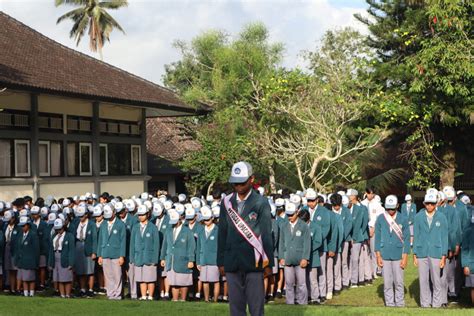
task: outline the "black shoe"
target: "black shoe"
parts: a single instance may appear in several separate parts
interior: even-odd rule
[[[92,290],[90,290],[86,292],[86,296],[89,298],[93,298],[95,295],[94,291]]]
[[[335,290],[334,291],[333,295],[336,296],[340,295],[341,291],[339,290],[340,291]]]
[[[349,286],[344,286],[343,285],[342,290],[348,290],[349,288]]]
[[[276,294],[276,298],[277,298],[281,299],[282,297],[282,292],[280,291],[279,293],[277,290]]]
[[[275,301],[274,297],[272,296],[274,295],[270,295],[269,297],[268,295],[267,302],[270,303],[274,303]]]
[[[323,304],[325,303],[326,299],[326,297],[321,297],[320,299],[320,303]]]
[[[312,300],[307,304],[312,305],[321,305],[321,302],[316,300]]]
[[[60,295],[59,291],[54,291],[53,296],[54,297],[60,297]]]

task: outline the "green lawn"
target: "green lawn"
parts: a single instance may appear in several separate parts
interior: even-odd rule
[[[227,304],[217,304],[190,302],[182,303],[164,302],[158,301],[152,302],[126,301],[107,301],[104,296],[93,299],[63,299],[38,296],[34,298],[28,298],[4,295],[0,295],[0,315],[43,315],[52,314],[73,315],[77,314],[86,315],[121,315],[125,314],[146,315],[150,314],[173,315],[225,315],[229,314]],[[325,306],[288,306],[284,304],[284,300],[279,300],[274,304],[266,306],[265,310],[267,315],[283,315],[287,316],[300,315],[423,315],[474,315],[474,310],[470,308],[467,290],[464,290],[460,304],[451,306],[447,309],[422,309],[418,307],[418,295],[419,289],[416,269],[410,260],[410,264],[406,271],[405,278],[405,297],[407,308],[389,308],[383,307],[383,286],[382,279],[376,280],[372,286],[348,290],[328,301]]]

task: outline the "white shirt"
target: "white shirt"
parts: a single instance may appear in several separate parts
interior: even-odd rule
[[[369,212],[369,219],[368,226],[370,227],[374,227],[377,217],[385,212],[385,210],[380,203],[373,199],[369,202],[366,198],[363,202],[362,200],[362,205],[366,206]]]
[[[102,224],[103,220],[99,222],[97,220],[96,223],[96,227],[99,228],[100,228],[101,224]]]
[[[124,222],[125,223],[128,217],[128,212],[125,217],[122,219],[121,217],[122,222]]]
[[[298,219],[296,219],[295,222],[291,223],[293,222],[289,222],[290,224],[290,232],[293,234],[294,229],[298,221]]]
[[[342,211],[342,207],[340,207],[339,211],[338,211],[333,208],[332,209],[333,212],[339,215],[341,215]]]
[[[62,234],[58,234],[54,237],[53,242],[54,251],[62,251],[62,246],[64,239],[65,233],[60,233]],[[58,240],[59,238],[59,245],[57,245]]]
[[[175,228],[173,228],[173,241],[175,241],[180,232],[183,225],[182,223],[179,227]]]
[[[86,236],[86,232],[88,221],[88,219],[86,219],[84,223],[80,222],[77,228],[76,234],[76,238],[79,240],[85,240]],[[81,235],[82,232],[82,237]]]
[[[110,235],[113,226],[117,218],[115,216],[114,220],[110,221],[108,221],[108,232]]]
[[[146,228],[147,224],[148,223],[140,223],[140,233],[143,238],[143,234]]]
[[[213,222],[211,225],[203,227],[205,228],[205,235],[207,239],[210,235],[215,225]]]
[[[37,227],[39,227],[41,219],[39,217],[37,220],[33,222]]]
[[[164,216],[161,218],[157,218],[155,224],[159,231],[161,228],[161,227],[163,220]]]
[[[310,214],[310,218],[312,222],[313,221],[314,215],[316,211],[317,205],[314,209],[310,208],[308,208]]]
[[[5,231],[5,239],[7,243],[11,241],[11,237],[14,229],[14,226],[12,225],[8,225]]]

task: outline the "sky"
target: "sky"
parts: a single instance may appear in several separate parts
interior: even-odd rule
[[[263,22],[269,30],[271,42],[282,42],[285,47],[283,66],[290,67],[305,67],[301,55],[302,51],[314,49],[326,30],[350,26],[366,33],[365,27],[353,17],[354,13],[365,13],[366,5],[365,0],[209,0],[129,0],[129,6],[118,10],[109,11],[125,30],[126,36],[117,30],[113,31],[103,50],[104,61],[161,85],[164,72],[164,66],[180,59],[180,53],[172,46],[175,40],[189,41],[196,36],[209,29],[223,30],[232,35],[236,34],[247,24],[254,22]],[[72,6],[55,7],[54,0],[0,0],[0,10],[54,40],[64,45],[99,59],[98,54],[90,52],[88,46],[88,38],[84,37],[78,47],[68,35],[72,24],[71,20],[56,24],[57,17],[73,9]]]

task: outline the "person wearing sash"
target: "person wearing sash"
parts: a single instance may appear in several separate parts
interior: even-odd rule
[[[157,279],[157,266],[159,262],[160,246],[160,236],[157,227],[149,221],[149,209],[144,205],[140,205],[137,210],[137,214],[139,221],[132,229],[130,245],[130,261],[134,263],[135,274],[135,281],[139,284],[141,295],[140,300],[153,300],[154,296],[155,286]]]
[[[402,204],[400,211],[408,220],[408,222],[410,230],[410,245],[414,244],[413,243],[413,228],[414,218],[417,213],[417,211],[416,204],[412,202],[412,197],[410,194],[406,194],[405,199],[405,203]]]
[[[267,199],[263,197],[252,189],[254,179],[252,166],[246,162],[241,161],[233,165],[229,181],[233,186],[235,192],[225,197],[221,205],[219,226],[217,264],[222,275],[226,275],[228,284],[230,315],[235,316],[246,315],[247,305],[251,315],[264,315],[264,310],[265,297],[263,280],[265,276],[271,274],[273,262],[267,257],[273,253],[273,248],[271,228],[271,210]]]
[[[410,233],[408,220],[403,213],[397,213],[398,205],[398,198],[394,195],[388,195],[385,200],[385,213],[378,217],[375,224],[375,248],[378,266],[382,269],[382,273],[384,281],[384,294],[385,306],[396,307],[401,307],[405,306],[404,295],[404,270],[407,264],[407,258],[410,251]]]
[[[424,208],[415,216],[413,253],[414,265],[419,269],[420,299],[421,307],[431,307],[438,308],[442,306],[446,300],[443,296],[443,286],[446,286],[445,281],[445,267],[448,250],[448,225],[446,217],[440,212],[436,210],[437,198],[436,190],[429,190],[424,199]]]
[[[203,285],[204,298],[206,302],[210,301],[210,285],[213,284],[213,301],[217,302],[220,291],[219,272],[217,265],[217,247],[218,227],[214,223],[213,215],[211,209],[206,205],[201,208],[201,214],[204,225],[204,229],[198,231],[197,245],[196,250],[196,261],[197,267],[200,272],[200,280]]]
[[[106,290],[108,299],[113,300],[122,300],[122,267],[125,263],[126,249],[126,225],[116,216],[114,206],[110,203],[103,206],[104,220],[100,227],[99,233],[97,253],[99,265],[103,266]]]
[[[29,218],[25,216],[20,216],[18,225],[23,229],[16,240],[17,244],[14,255],[14,262],[18,269],[17,272],[17,279],[22,280],[24,296],[34,296],[35,290],[36,270],[38,269],[39,261],[39,255],[40,251],[39,246],[39,239],[36,233],[32,232],[30,228],[31,226],[31,222]]]
[[[50,244],[48,260],[48,264],[52,271],[52,278],[54,283],[57,284],[61,298],[70,298],[72,289],[73,275],[73,268],[75,260],[75,239],[72,233],[66,230],[63,219],[58,218],[54,222],[53,229],[54,227],[54,234],[52,238],[52,242]]]
[[[308,300],[308,295],[306,281],[306,268],[309,262],[311,249],[311,239],[308,225],[298,217],[299,211],[294,203],[290,202],[286,205],[285,211],[289,218],[289,222],[282,226],[280,235],[279,244],[280,264],[284,266],[286,289],[286,304],[292,304],[306,305]]]

